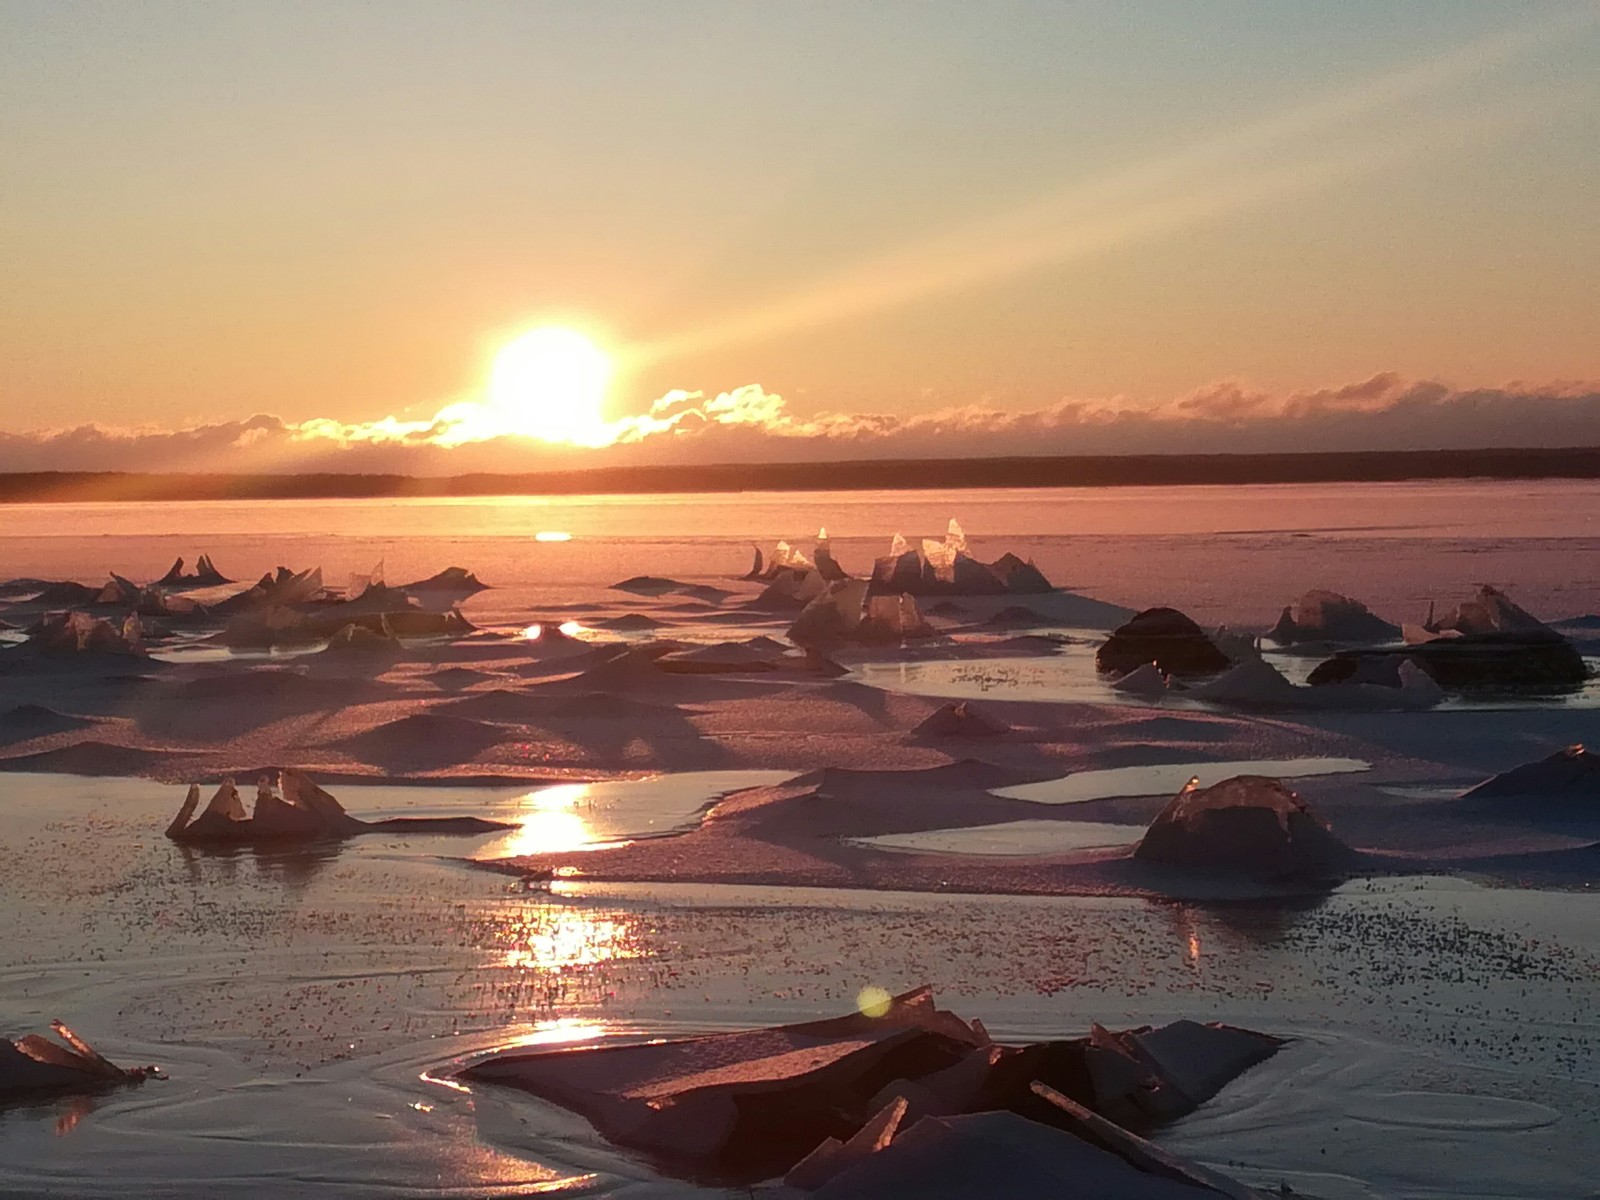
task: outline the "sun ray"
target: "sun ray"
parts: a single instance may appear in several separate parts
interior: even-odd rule
[[[1459,142],[1463,133],[1494,134],[1535,113],[1489,112],[1473,120],[1420,121],[1398,128],[1377,128],[1375,120],[1504,64],[1534,48],[1593,26],[1600,18],[1600,7],[1588,7],[1496,32],[1250,122],[1224,129],[1163,155],[1099,177],[1071,184],[1025,203],[888,252],[810,288],[665,337],[634,352],[640,361],[665,359],[831,323],[1003,279],[1141,238],[1170,232],[1291,194],[1328,186],[1342,178]]]

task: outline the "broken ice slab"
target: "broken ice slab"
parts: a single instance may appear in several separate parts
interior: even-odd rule
[[[58,1043],[39,1035],[28,1035],[15,1040],[0,1037],[0,1100],[73,1092],[86,1092],[120,1084],[138,1083],[158,1072],[154,1067],[121,1068],[107,1059],[60,1021],[52,1021],[51,1028],[62,1042]]]
[[[1277,1051],[1280,1040],[1242,1030],[1183,1021],[1174,1026],[1019,1046],[995,1045],[981,1025],[938,1009],[926,987],[842,1018],[647,1044],[498,1054],[463,1070],[462,1081],[516,1087],[586,1117],[606,1139],[650,1156],[663,1170],[697,1179],[750,1183],[792,1172],[813,1186],[830,1179],[887,1135],[872,1122],[918,1128],[924,1119],[1004,1109],[1049,1125],[1065,1119],[1031,1090],[1036,1081],[1057,1089],[1088,1108],[1143,1126],[1187,1113],[1226,1082]],[[898,1118],[883,1115],[904,1105]]]
[[[1217,1200],[1226,1193],[1142,1169],[1120,1155],[1079,1136],[1001,1110],[920,1121],[893,1139],[888,1146],[850,1166],[811,1194],[818,1200],[966,1200],[1007,1197],[1093,1197],[1097,1200]]]

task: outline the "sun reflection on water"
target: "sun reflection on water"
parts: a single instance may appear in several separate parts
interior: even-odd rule
[[[506,855],[517,856],[570,851],[585,848],[594,842],[583,816],[574,812],[552,811],[535,811],[518,816],[518,829],[508,836],[505,844],[500,848]]]
[[[593,965],[623,959],[640,957],[642,952],[635,942],[631,923],[612,915],[591,914],[581,910],[545,911],[533,920],[508,926],[502,932],[512,944],[503,953],[501,964],[509,968],[554,970]]]
[[[1184,958],[1190,968],[1200,968],[1203,950],[1200,925],[1193,910],[1186,906],[1179,905],[1174,908],[1176,931],[1183,940],[1183,952]]]
[[[572,638],[588,631],[586,627],[576,620],[568,620],[552,627],[542,623],[534,623],[522,628],[521,636],[524,640],[537,641],[545,638],[548,633],[557,633]]]
[[[485,848],[486,857],[518,857],[612,848],[628,844],[626,839],[605,839],[595,831],[592,821],[593,798],[590,784],[564,784],[541,788],[517,798],[517,810],[508,816],[519,826],[503,839]]]
[[[608,1030],[608,1024],[602,1021],[579,1017],[564,1017],[540,1024],[533,1032],[514,1039],[509,1045],[516,1047],[547,1045],[560,1045],[595,1040],[605,1036]]]
[[[490,932],[490,945],[499,951],[499,965],[519,971],[557,971],[643,956],[632,924],[623,914],[612,911],[592,912],[583,907],[543,903],[505,910]],[[513,857],[533,856],[600,849],[628,844],[623,840],[604,840],[593,827],[594,790],[587,784],[565,784],[539,788],[518,798],[512,818],[519,827],[485,851],[490,855]],[[570,874],[570,868],[558,868],[562,875]]]

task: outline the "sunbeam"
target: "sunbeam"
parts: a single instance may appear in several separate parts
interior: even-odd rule
[[[1432,150],[1500,133],[1549,110],[1546,106],[1484,112],[1473,117],[1419,122],[1395,130],[1374,127],[1376,119],[1503,65],[1536,48],[1600,24],[1600,8],[1590,6],[1512,30],[1499,31],[1302,104],[1180,147],[1171,153],[1090,180],[1074,182],[1049,195],[884,254],[812,288],[664,338],[634,351],[637,360],[666,359],[842,320],[994,282],[1141,239],[1158,236],[1299,193],[1314,191],[1387,164],[1416,160]]]

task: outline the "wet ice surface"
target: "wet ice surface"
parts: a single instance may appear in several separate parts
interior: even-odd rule
[[[60,1015],[120,1061],[163,1063],[172,1078],[106,1097],[0,1111],[0,1191],[8,1195],[493,1195],[547,1190],[630,1197],[695,1194],[598,1142],[585,1123],[517,1093],[462,1094],[424,1077],[504,1042],[673,1035],[838,1014],[867,983],[896,990],[931,981],[946,1004],[1011,1039],[1080,1034],[1093,1019],[1116,1025],[1184,1017],[1224,1019],[1300,1038],[1161,1139],[1255,1182],[1326,1197],[1578,1197],[1598,1194],[1600,1101],[1594,1038],[1600,944],[1592,895],[1484,891],[1451,879],[1357,884],[1309,907],[1204,907],[1137,901],[562,883],[549,895],[459,865],[458,858],[584,848],[683,829],[715,791],[779,777],[747,773],[527,789],[333,786],[357,816],[468,813],[519,819],[520,830],[481,838],[368,837],[313,853],[181,851],[158,835],[182,792],[141,782],[9,776],[0,806],[0,1032],[22,1032]],[[893,528],[930,532],[960,511],[981,555],[1022,547],[1060,584],[1131,606],[1173,602],[1206,624],[1264,624],[1305,587],[1336,583],[1400,620],[1486,580],[1518,584],[1517,599],[1552,619],[1593,608],[1596,578],[1593,504],[1555,498],[1563,523],[1499,526],[1506,487],[1485,503],[1480,489],[1428,488],[1459,526],[1394,526],[1394,490],[1357,490],[1375,514],[1331,519],[1317,500],[1314,526],[1229,490],[1230,512],[1189,534],[1172,525],[1196,510],[1160,490],[1152,528],[1102,528],[1085,509],[1110,497],[1091,492],[1061,510],[1039,493],[676,500],[683,525],[617,534],[604,520],[664,521],[660,499],[553,506],[404,506],[399,539],[394,506],[314,506],[303,522],[242,535],[240,522],[282,520],[288,506],[222,506],[214,524],[118,506],[114,542],[96,533],[0,538],[18,574],[160,573],[175,555],[209,549],[242,580],[280,563],[323,563],[333,582],[387,555],[391,580],[462,562],[499,586],[465,603],[472,620],[507,626],[661,608],[605,588],[644,571],[713,583],[747,568],[747,539],[796,538],[827,522],[845,564],[861,571]],[[1047,658],[862,663],[857,677],[889,689],[956,698],[1078,699],[1139,709],[1093,671],[1094,630]],[[1100,795],[1169,794],[1193,773],[1360,771],[1354,759],[1086,771],[1018,794],[1063,804]],[[671,637],[707,641],[782,630],[788,618],[708,610],[673,614]],[[1039,830],[995,827],[933,834],[949,853],[1002,853]],[[1272,653],[1274,664],[1299,683],[1318,658]],[[1060,837],[1105,837],[1089,822],[1044,822]],[[1396,797],[1449,797],[1460,787],[1396,785]],[[530,545],[530,531],[563,526],[571,542]],[[175,658],[254,658],[194,644]],[[1600,705],[1600,680],[1559,708]],[[89,528],[50,509],[41,530]],[[149,537],[149,521],[171,519],[173,532]]]
[[[1055,854],[1078,850],[1130,845],[1142,836],[1145,826],[1092,822],[1070,822],[1023,820],[983,826],[886,835],[855,840],[861,844],[881,849],[920,852],[1003,856],[1021,856]]]
[[[995,790],[997,795],[1050,804],[1071,804],[1111,798],[1176,794],[1193,777],[1203,788],[1240,774],[1290,779],[1366,771],[1369,765],[1362,760],[1322,757],[1296,759],[1211,761],[1080,771],[1058,779]]]
[[[1454,880],[1352,885],[1307,908],[1199,907],[1128,900],[950,896],[664,885],[559,884],[551,896],[444,857],[485,851],[496,840],[371,837],[318,853],[188,853],[158,836],[178,791],[135,781],[19,776],[7,780],[10,818],[0,869],[0,1012],[9,1031],[61,1016],[122,1062],[160,1062],[172,1078],[85,1102],[62,1101],[0,1112],[6,1194],[485,1195],[560,1183],[584,1195],[696,1195],[600,1143],[583,1122],[518,1093],[462,1093],[422,1077],[505,1042],[672,1034],[816,1017],[845,1009],[867,983],[898,990],[927,980],[950,1006],[1012,1039],[1077,1034],[1093,1019],[1120,1025],[1186,1016],[1223,1019],[1304,1039],[1163,1136],[1168,1143],[1256,1182],[1328,1196],[1586,1196],[1600,1164],[1595,1005],[1600,978],[1600,936],[1594,896],[1482,890]],[[688,820],[709,795],[750,780],[743,774],[614,784],[541,804],[514,789],[336,788],[357,815],[447,812],[574,814],[592,841],[639,836]]]
[[[383,558],[390,583],[424,577],[450,561],[467,565],[498,590],[475,595],[465,608],[471,619],[507,620],[539,602],[568,600],[573,586],[610,584],[640,570],[676,578],[744,573],[752,539],[768,547],[781,537],[802,545],[824,524],[841,563],[860,574],[897,529],[912,537],[936,534],[957,514],[980,558],[1020,547],[1058,584],[1126,605],[1174,604],[1202,623],[1270,626],[1282,605],[1312,587],[1337,586],[1393,620],[1420,620],[1430,599],[1448,601],[1481,582],[1514,584],[1518,603],[1552,620],[1592,610],[1600,583],[1600,486],[1594,481],[1458,481],[1408,483],[834,492],[653,496],[574,496],[361,501],[349,500],[9,506],[0,552],[11,574],[53,578],[114,568],[134,578],[158,578],[177,556],[209,551],[223,573],[247,581],[282,563],[321,564],[331,584],[368,571]],[[571,535],[564,542],[534,540],[548,531]]]
[[[95,1099],[0,1110],[0,1194],[477,1196],[541,1191],[632,1197],[697,1195],[600,1143],[584,1122],[518,1093],[462,1093],[425,1078],[499,1044],[674,1035],[837,1014],[869,983],[896,990],[929,981],[946,1004],[1011,1039],[1079,1034],[1094,1020],[1120,1025],[1188,1017],[1224,1019],[1300,1039],[1161,1138],[1255,1183],[1326,1197],[1593,1197],[1600,1168],[1600,1065],[1595,1046],[1600,940],[1593,895],[1483,890],[1453,879],[1354,884],[1308,907],[1211,907],[1117,899],[994,897],[562,882],[551,895],[458,864],[461,857],[589,847],[682,829],[717,790],[776,778],[749,773],[544,788],[332,787],[359,817],[460,813],[519,818],[519,830],[478,839],[371,836],[317,852],[184,852],[159,836],[182,791],[129,780],[6,776],[0,860],[0,1032],[20,1032],[60,1015],[121,1062],[160,1062],[172,1078]],[[322,565],[333,583],[386,557],[392,582],[461,562],[497,586],[464,603],[471,621],[508,627],[666,610],[607,587],[644,571],[716,585],[749,566],[748,541],[803,540],[826,523],[841,562],[860,573],[897,527],[915,537],[960,514],[981,557],[1020,548],[1061,585],[1128,606],[1174,603],[1206,626],[1267,627],[1281,605],[1312,586],[1338,586],[1393,620],[1415,620],[1488,580],[1550,620],[1593,610],[1600,580],[1598,484],[1441,484],[1391,486],[468,501],[14,508],[0,550],[14,574],[155,577],[178,555],[207,551],[241,581],[281,564]],[[1140,709],[1093,671],[1093,631],[1049,657],[862,664],[856,676],[888,689],[959,698],[1083,700]],[[1163,794],[1219,764],[1182,763],[1134,773],[1082,772],[1032,798],[1070,802],[1075,789]],[[708,608],[671,613],[670,636],[695,642],[781,632],[788,618]],[[1455,795],[1470,777],[1444,784],[1385,784],[1396,798]],[[1271,661],[1298,683],[1318,658],[1272,653]],[[1300,760],[1249,768],[1304,779],[1314,767]],[[1600,680],[1558,708],[1600,706]],[[174,656],[253,659],[192,644]],[[962,831],[994,847],[1018,830]],[[1085,822],[1049,822],[1053,832],[1084,838]],[[544,530],[570,532],[566,542],[532,542]]]
[[[1105,638],[1104,632],[1060,630],[1080,640],[1047,657],[998,657],[974,660],[930,659],[923,661],[862,663],[854,668],[853,677],[868,685],[909,694],[957,700],[999,700],[1056,701],[1218,711],[1239,711],[1233,706],[1213,705],[1172,692],[1156,701],[1134,698],[1111,687],[1111,677],[1099,674],[1094,667],[1094,649]],[[1591,678],[1575,692],[1545,695],[1487,694],[1475,697],[1451,696],[1439,710],[1600,709],[1600,659],[1585,657]],[[1308,674],[1324,659],[1324,655],[1279,653],[1268,648],[1263,657],[1293,683],[1303,685]]]

